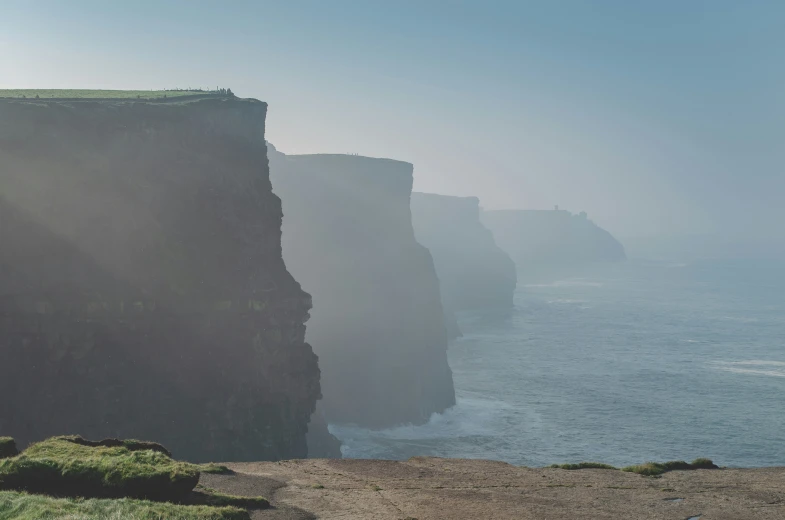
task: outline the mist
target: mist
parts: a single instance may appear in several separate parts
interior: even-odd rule
[[[69,516],[84,518],[453,518],[600,517],[758,518],[785,477],[783,394],[785,390],[785,98],[785,3],[760,1],[402,0],[397,2],[237,0],[231,4],[203,1],[6,0],[0,16],[0,518]]]
[[[87,1],[69,3],[49,2],[43,13],[34,12],[23,2],[8,2],[0,26],[4,51],[0,55],[0,87],[125,88],[212,86],[216,75],[241,95],[270,102],[269,139],[287,153],[350,153],[403,160],[417,165],[414,191],[478,197],[485,209],[548,209],[556,205],[575,213],[586,211],[600,225],[620,237],[706,235],[755,239],[762,243],[783,243],[781,194],[785,191],[785,159],[777,137],[785,131],[785,73],[770,64],[782,61],[785,44],[777,23],[785,8],[777,3],[665,2],[649,5],[609,2],[599,6],[574,1],[557,4],[497,1],[482,5],[460,1],[447,11],[437,2],[408,2],[373,7],[346,1],[328,5],[311,1],[291,5],[239,1],[235,5],[247,15],[239,18],[208,4],[169,2],[156,8],[155,30],[145,32],[153,4],[145,1],[99,8]],[[32,55],[40,66],[23,66]]]

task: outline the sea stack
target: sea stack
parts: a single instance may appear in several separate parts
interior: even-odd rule
[[[283,252],[288,266],[315,300],[307,340],[314,345],[322,371],[323,407],[325,418],[332,423],[351,423],[377,429],[405,423],[422,423],[455,403],[452,375],[446,358],[447,340],[438,281],[430,252],[415,240],[410,209],[414,167],[406,162],[349,155],[285,155],[270,148],[271,176],[275,192],[283,199]]]
[[[132,99],[76,100],[0,100],[0,396],[0,431],[17,439],[21,446],[57,434],[78,434],[94,439],[109,437],[155,439],[170,448],[176,457],[199,461],[273,460],[306,457],[306,426],[320,396],[318,360],[304,338],[311,298],[287,270],[281,255],[281,201],[271,190],[265,139],[266,103],[216,94],[151,101]]]

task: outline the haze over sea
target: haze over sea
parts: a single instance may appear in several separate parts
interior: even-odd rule
[[[403,459],[419,455],[503,460],[517,465],[540,466],[563,462],[600,461],[616,465],[708,456],[720,465],[745,467],[785,465],[785,262],[744,260],[671,263],[632,260],[550,283],[519,283],[512,315],[465,314],[460,317],[464,336],[451,344],[449,355],[458,397],[458,406],[420,426],[405,426],[382,431],[330,426],[343,443],[345,457]]]

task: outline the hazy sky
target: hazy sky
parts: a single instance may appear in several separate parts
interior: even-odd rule
[[[577,212],[585,209],[596,222],[621,235],[675,232],[777,233],[783,238],[785,182],[785,1],[727,0],[461,1],[443,0],[175,1],[0,0],[0,88],[87,88],[130,89],[229,86],[239,95],[269,102],[268,138],[284,153],[334,152],[389,157],[415,163],[415,190],[479,197],[486,208],[548,208],[555,204]]]

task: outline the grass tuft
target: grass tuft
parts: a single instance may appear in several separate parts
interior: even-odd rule
[[[199,465],[199,469],[201,473],[209,474],[224,475],[233,475],[235,472],[226,466],[212,463],[208,463]]]
[[[54,438],[32,445],[19,455],[11,458],[0,459],[0,489],[23,491],[61,496],[78,496],[92,498],[104,498],[123,497],[173,501],[180,501],[186,498],[199,481],[199,468],[192,464],[175,461],[162,452],[151,449],[130,449],[126,446],[87,446],[70,438]],[[133,448],[138,448],[142,445],[135,440],[129,445]]]
[[[568,470],[591,469],[606,469],[614,470],[619,469],[613,466],[607,464],[595,462],[581,462],[576,464],[554,464],[548,467]]]
[[[707,458],[697,458],[691,462],[692,469],[719,469],[719,466],[713,463],[713,461]]]
[[[683,461],[671,461],[663,463],[651,462],[647,462],[642,464],[629,466],[622,468],[622,471],[635,473],[646,476],[658,476],[670,471],[683,470],[712,469],[719,469],[710,459],[703,458],[699,458],[690,463]]]
[[[30,520],[55,519],[86,520],[90,519],[119,520],[250,520],[249,512],[235,507],[211,507],[199,505],[185,505],[130,499],[66,499],[9,491],[0,491],[0,520]]]
[[[159,443],[130,439],[126,440],[116,439],[106,439],[99,441],[91,441],[75,435],[63,436],[54,437],[54,439],[63,440],[84,446],[91,447],[124,447],[130,451],[139,451],[150,450],[162,453],[168,457],[172,457],[171,453]]]
[[[10,437],[0,437],[0,459],[11,457],[18,455],[18,451],[14,439]]]
[[[234,507],[246,509],[266,509],[270,507],[269,501],[263,497],[247,497],[224,494],[209,488],[203,488],[199,491],[195,491],[190,498],[190,503],[215,507]]]

